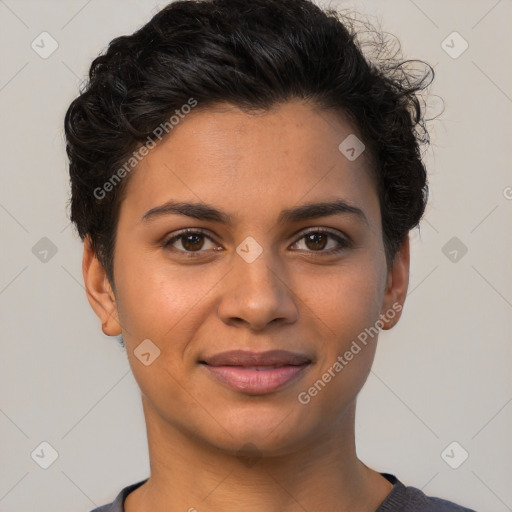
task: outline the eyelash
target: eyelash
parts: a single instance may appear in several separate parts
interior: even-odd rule
[[[351,245],[350,241],[346,238],[325,228],[315,228],[302,233],[300,237],[293,245],[297,244],[301,240],[311,234],[325,234],[334,239],[340,246],[336,249],[312,251],[308,251],[308,252],[332,255],[337,254],[349,248]],[[201,229],[193,229],[189,228],[181,231],[175,235],[163,242],[162,246],[166,249],[169,249],[172,244],[188,235],[202,235],[215,243],[215,241],[206,232]],[[200,254],[206,252],[201,250],[195,251],[189,251],[172,248],[170,250],[182,253],[185,257],[192,258],[200,257]]]

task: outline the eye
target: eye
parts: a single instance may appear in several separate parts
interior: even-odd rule
[[[303,239],[306,247],[305,251],[330,254],[336,254],[350,247],[350,241],[346,238],[336,233],[324,228],[316,228],[304,233],[301,237],[293,246],[298,246]],[[197,257],[201,253],[209,249],[212,250],[212,247],[205,247],[205,240],[207,240],[215,246],[215,241],[203,231],[199,229],[184,229],[162,243],[163,247],[172,251],[180,253],[187,257]],[[328,246],[328,239],[335,241],[334,246],[327,250],[324,249]],[[181,248],[174,245],[180,244]]]
[[[195,229],[187,229],[180,232],[164,242],[163,245],[164,248],[183,253],[188,257],[195,257],[195,253],[206,252],[201,250],[205,245],[205,238],[211,242],[214,243],[213,239],[201,230]],[[182,248],[171,247],[178,243]]]
[[[293,245],[298,245],[303,239],[307,250],[314,252],[319,252],[329,254],[336,254],[350,247],[350,243],[348,239],[338,234],[324,228],[316,228],[303,234],[302,237]],[[335,241],[334,246],[328,250],[324,250],[328,244],[328,240],[329,238]]]

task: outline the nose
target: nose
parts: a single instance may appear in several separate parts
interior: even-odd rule
[[[298,312],[296,297],[283,266],[272,255],[270,250],[265,250],[253,261],[249,263],[237,254],[234,257],[233,267],[225,278],[218,313],[221,320],[228,325],[244,325],[253,331],[259,331],[264,329],[272,322],[276,323],[291,324],[297,320]]]

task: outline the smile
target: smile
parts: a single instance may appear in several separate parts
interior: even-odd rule
[[[262,353],[256,353],[241,351],[235,351],[220,353],[200,362],[213,378],[234,390],[251,395],[261,395],[274,392],[300,377],[312,362],[306,355],[276,350]]]

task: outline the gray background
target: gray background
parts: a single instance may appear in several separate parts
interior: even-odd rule
[[[360,396],[356,430],[359,457],[375,470],[392,472],[405,483],[483,511],[512,511],[512,347],[511,340],[512,318],[512,204],[511,143],[512,88],[510,20],[512,16],[512,0],[383,1],[331,2],[331,6],[354,6],[401,40],[406,57],[427,59],[438,73],[432,91],[445,101],[445,114],[430,125],[432,145],[426,156],[430,174],[431,200],[420,231],[413,230],[410,286],[403,317],[394,330],[381,333],[374,368]],[[154,0],[98,0],[62,1],[0,0],[0,52],[1,166],[0,213],[1,230],[0,281],[1,352],[0,363],[0,511],[77,512],[111,501],[122,487],[149,476],[147,445],[139,393],[124,352],[115,339],[104,336],[84,294],[81,271],[81,244],[67,220],[68,181],[62,129],[64,114],[91,62],[113,37],[135,31],[155,13],[159,4]],[[56,51],[44,60],[31,46],[32,41],[47,50],[52,47],[40,32],[46,31],[59,43]],[[51,453],[39,444],[47,441],[59,455],[47,470],[39,466]],[[457,36],[442,43],[455,30],[470,44],[466,52],[453,58],[464,42]],[[470,455],[456,470],[449,466],[460,463],[464,448]],[[55,254],[43,236],[52,241]]]

